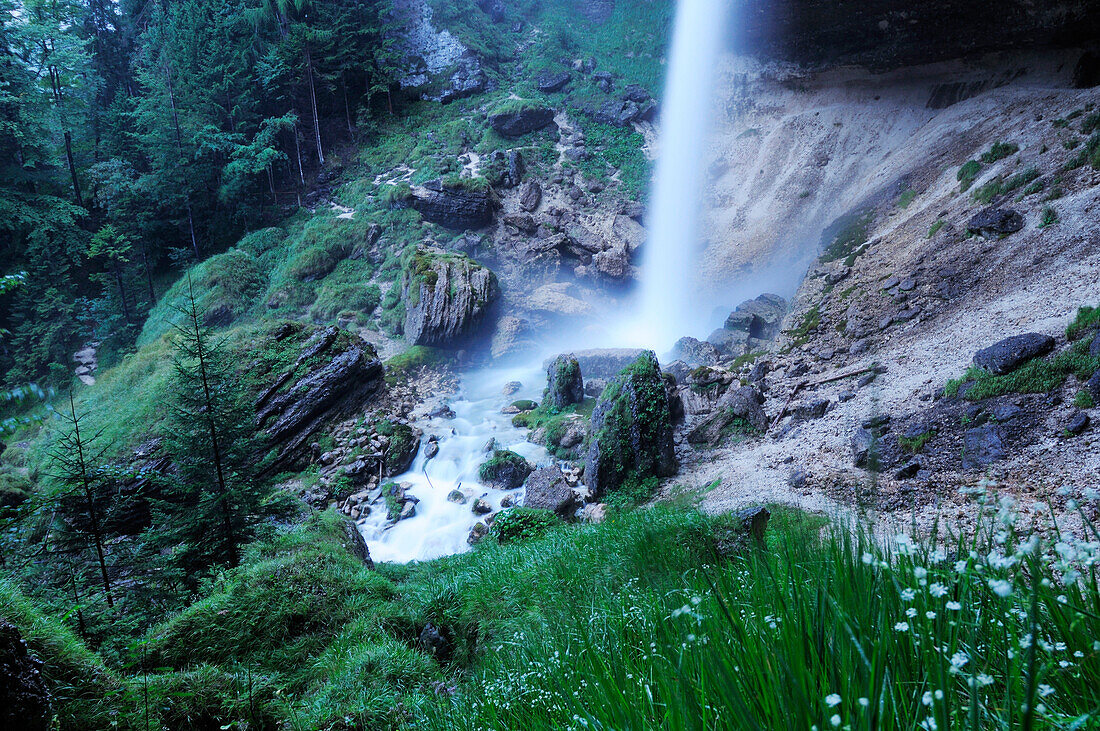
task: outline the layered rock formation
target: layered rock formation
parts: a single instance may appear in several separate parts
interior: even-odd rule
[[[465,256],[450,253],[438,248],[421,246],[411,255],[406,258],[402,280],[402,296],[406,309],[404,332],[407,342],[414,345],[446,345],[473,333],[484,320],[490,308],[500,293],[495,274]]]

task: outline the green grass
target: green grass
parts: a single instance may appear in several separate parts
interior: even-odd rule
[[[791,330],[783,331],[794,340],[793,347],[799,347],[807,341],[811,332],[812,332],[820,325],[821,317],[819,305],[815,305],[805,313],[797,326]]]
[[[919,193],[910,189],[906,189],[899,197],[897,204],[903,210],[908,208],[908,206],[913,202]]]
[[[965,192],[970,188],[979,175],[981,170],[981,164],[975,160],[970,160],[961,166],[957,174],[957,179],[960,184],[960,192]]]
[[[1079,308],[1074,319],[1066,329],[1067,338],[1071,340],[1076,340],[1100,327],[1100,307],[1094,307],[1087,306]]]
[[[939,219],[933,223],[929,229],[928,233],[926,238],[930,239],[934,237],[939,230],[943,228],[946,223],[943,219]]]
[[[1061,386],[1071,373],[1081,380],[1087,380],[1100,366],[1100,359],[1088,356],[1088,343],[1079,343],[1069,349],[1046,358],[1035,358],[1014,371],[1004,375],[994,375],[980,367],[972,367],[960,378],[949,381],[945,387],[945,395],[952,398],[958,395],[961,386],[966,383],[973,383],[965,392],[964,399],[975,401],[1011,393],[1047,393]]]
[[[560,523],[560,519],[552,512],[548,510],[520,507],[515,507],[502,511],[496,515],[490,530],[490,535],[502,544],[523,541],[542,537],[552,528]]]
[[[1019,151],[1019,146],[1013,143],[1007,143],[999,141],[992,144],[991,148],[980,156],[981,162],[987,164],[991,164],[1015,154]]]
[[[820,257],[821,263],[828,263],[839,260],[843,260],[847,266],[852,266],[858,256],[864,253],[869,236],[870,226],[874,219],[874,211],[868,210],[847,215],[839,220],[836,226],[836,230],[831,241],[825,248]]]
[[[1077,408],[1088,409],[1095,407],[1095,402],[1090,392],[1086,389],[1082,389],[1075,395],[1073,403]]]
[[[617,170],[621,189],[630,199],[643,199],[647,190],[650,174],[650,164],[642,151],[644,137],[632,128],[620,128],[587,119],[583,126],[586,137],[586,147],[590,154],[589,158],[572,164],[586,177],[593,180],[607,182],[613,173]]]
[[[903,449],[913,454],[921,452],[926,444],[935,436],[935,430],[928,430],[914,437],[910,437],[902,436],[898,437],[898,443]]]
[[[394,384],[407,377],[417,370],[424,368],[435,368],[448,364],[452,358],[444,351],[428,346],[417,345],[410,348],[384,362],[387,383]]]

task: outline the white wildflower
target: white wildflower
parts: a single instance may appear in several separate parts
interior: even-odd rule
[[[842,700],[841,695],[833,693],[825,697],[825,703],[831,708],[836,706],[840,704]]]

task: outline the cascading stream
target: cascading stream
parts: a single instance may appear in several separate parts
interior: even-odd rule
[[[618,327],[615,338],[623,343],[666,350],[675,340],[705,320],[692,311],[701,304],[692,296],[696,290],[700,247],[699,226],[706,141],[729,0],[679,0],[671,56],[663,103],[658,157],[652,189],[648,232],[634,312]],[[466,550],[470,530],[481,517],[471,511],[472,502],[483,497],[496,512],[505,493],[478,484],[478,467],[488,456],[483,447],[494,437],[500,448],[515,451],[537,465],[553,463],[545,449],[526,441],[526,432],[511,425],[511,416],[500,414],[503,405],[520,398],[540,399],[545,379],[541,353],[525,367],[509,371],[487,370],[465,375],[460,397],[449,405],[457,414],[454,420],[432,419],[418,425],[425,433],[439,435],[439,454],[426,461],[423,444],[410,470],[392,481],[407,484],[408,493],[417,498],[416,515],[391,524],[381,498],[360,526],[374,560],[400,562],[429,559]],[[507,397],[500,392],[503,384],[514,379],[523,383],[523,391]],[[457,488],[467,496],[466,504],[451,502],[446,497]],[[523,490],[506,491],[519,498]]]

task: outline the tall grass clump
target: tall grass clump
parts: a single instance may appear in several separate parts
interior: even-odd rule
[[[984,501],[978,530],[970,537],[939,535],[926,542],[899,535],[884,541],[862,530],[840,525],[819,533],[797,522],[776,526],[767,547],[724,558],[720,550],[685,565],[683,555],[668,555],[663,540],[618,546],[628,552],[622,560],[643,570],[635,578],[605,587],[601,594],[563,592],[558,602],[574,609],[549,621],[523,622],[508,635],[495,637],[472,681],[450,698],[430,706],[425,727],[436,729],[886,729],[1095,728],[1100,699],[1100,599],[1094,570],[1100,539],[1090,524],[1086,540],[1063,535],[1045,541],[1016,528],[1017,518],[1010,505]],[[577,570],[546,554],[541,570],[549,577],[569,575]],[[700,524],[714,548],[723,545],[717,528]]]

